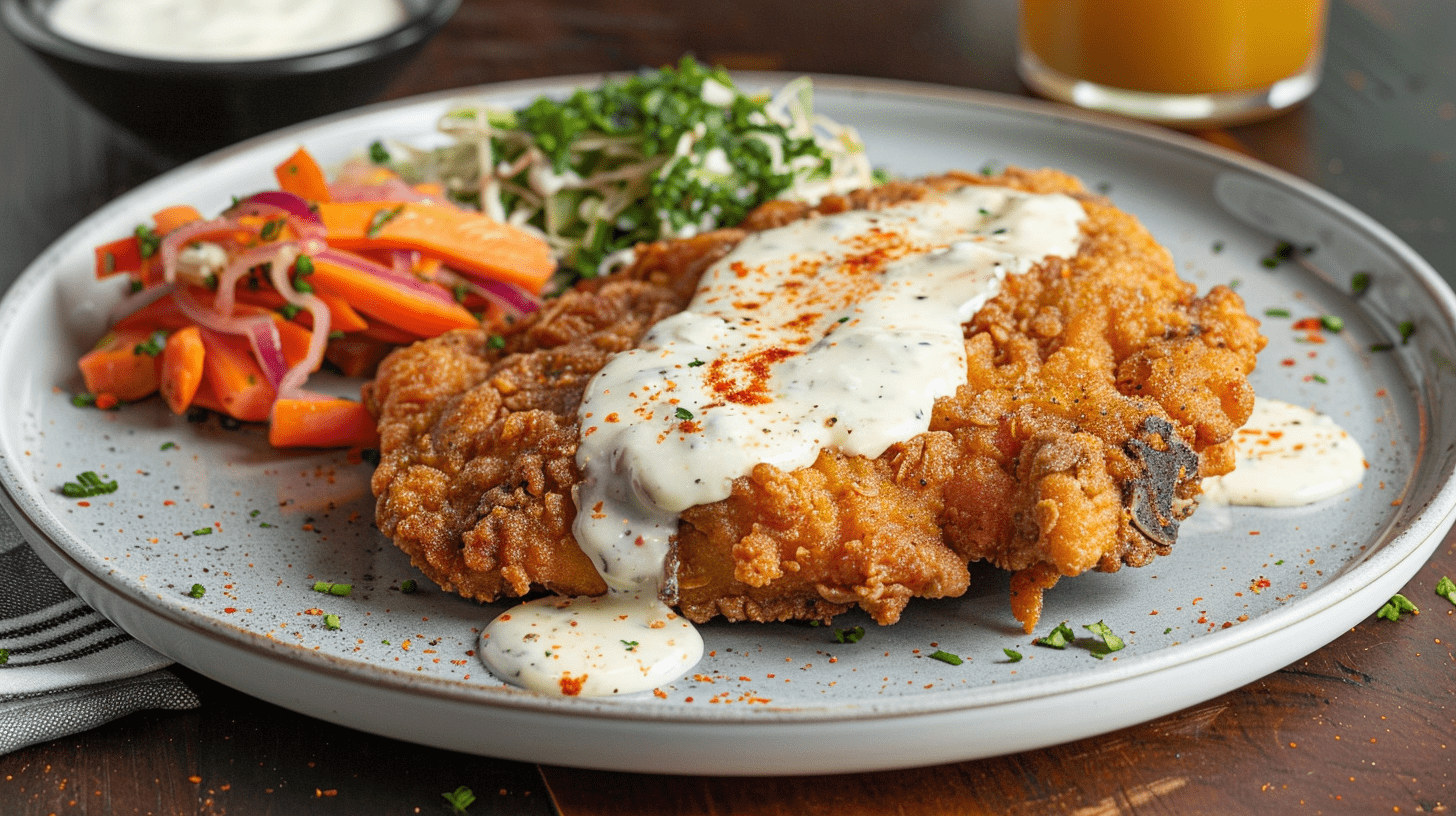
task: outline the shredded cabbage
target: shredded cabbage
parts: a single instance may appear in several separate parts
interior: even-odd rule
[[[564,266],[586,277],[600,274],[630,260],[633,246],[640,242],[679,237],[737,224],[752,208],[775,197],[815,202],[824,196],[873,185],[874,175],[856,130],[813,113],[812,83],[806,76],[792,81],[776,94],[747,95],[737,89],[726,71],[685,58],[679,65],[608,82],[560,101],[542,97],[514,112],[475,105],[457,106],[440,119],[439,128],[456,140],[449,146],[427,151],[402,146],[404,158],[390,162],[407,180],[439,182],[453,200],[475,206],[497,219],[540,231]]]

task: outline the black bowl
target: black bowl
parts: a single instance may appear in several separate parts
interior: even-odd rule
[[[323,51],[277,58],[230,62],[203,62],[152,58],[100,50],[57,35],[49,28],[47,11],[55,0],[0,0],[0,18],[8,30],[31,50],[76,94],[112,121],[166,153],[186,158],[300,121],[362,105],[376,99],[437,30],[456,12],[461,0],[401,0],[408,14],[405,23],[372,39]]]

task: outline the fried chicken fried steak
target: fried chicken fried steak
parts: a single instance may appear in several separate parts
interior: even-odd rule
[[[665,598],[693,621],[820,619],[860,606],[882,624],[894,623],[911,597],[955,597],[968,589],[968,562],[983,560],[1012,572],[1012,610],[1029,632],[1040,614],[1042,592],[1063,576],[1142,565],[1172,549],[1180,520],[1193,511],[1201,478],[1232,470],[1234,433],[1252,411],[1254,393],[1246,380],[1265,341],[1233,291],[1218,286],[1202,297],[1177,277],[1172,260],[1137,221],[1061,172],[1013,170],[994,178],[955,173],[828,198],[815,207],[778,201],[757,209],[741,227],[641,247],[634,265],[620,273],[584,282],[499,334],[461,330],[392,353],[363,394],[379,421],[382,459],[373,477],[378,526],[440,587],[484,602],[541,589],[564,595],[601,595],[608,587],[572,536],[580,427],[576,413],[589,379],[614,355],[632,348],[654,322],[684,309],[704,271],[749,233],[820,214],[889,207],[969,184],[995,184],[1038,193],[1066,192],[1086,210],[1076,257],[1047,259],[1025,274],[1007,276],[1000,292],[963,325],[967,365],[964,385],[936,402],[929,429],[871,459],[824,449],[812,466],[788,472],[763,463],[733,482],[731,497],[683,511],[663,587]]]

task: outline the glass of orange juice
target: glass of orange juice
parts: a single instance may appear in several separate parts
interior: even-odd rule
[[[1205,127],[1246,122],[1270,116],[1306,98],[1319,83],[1328,0],[1021,0],[1019,71],[1024,82],[1039,95],[1076,105],[1181,127]]]

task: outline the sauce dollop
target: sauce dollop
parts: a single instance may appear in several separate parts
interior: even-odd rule
[[[195,61],[233,61],[266,59],[325,50],[367,40],[404,23],[407,14],[398,0],[145,0],[58,0],[47,15],[52,29],[61,36],[101,50],[155,58]]]
[[[1237,465],[1232,473],[1203,480],[1204,497],[1209,501],[1244,506],[1287,507],[1307,505],[1341,493],[1361,482],[1366,467],[1363,451],[1356,440],[1330,417],[1293,404],[1273,399],[1256,398],[1253,413],[1236,437]]]

